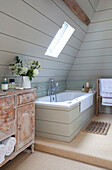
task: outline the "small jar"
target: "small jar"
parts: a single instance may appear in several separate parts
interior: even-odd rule
[[[15,87],[15,79],[9,79],[9,89],[14,89]]]
[[[5,92],[8,90],[8,82],[6,78],[4,78],[4,80],[2,82],[1,87],[4,93]]]

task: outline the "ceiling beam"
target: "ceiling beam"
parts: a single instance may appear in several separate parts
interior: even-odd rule
[[[82,10],[76,1],[77,0],[63,0],[67,5],[76,15],[81,21],[87,25],[89,25],[90,21],[90,20],[83,10]]]

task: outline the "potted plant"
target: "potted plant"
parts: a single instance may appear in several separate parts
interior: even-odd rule
[[[38,61],[30,61],[28,64],[28,62],[24,64],[23,63],[23,62],[17,55],[15,63],[11,64],[10,64],[9,68],[11,69],[12,73],[13,74],[17,75],[22,76],[22,87],[25,88],[31,88],[31,84],[32,78],[33,78],[39,74],[38,69],[41,68],[41,67]]]

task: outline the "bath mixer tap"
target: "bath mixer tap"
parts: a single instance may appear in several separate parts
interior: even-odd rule
[[[55,97],[55,101],[57,102],[57,95],[58,83],[56,83],[54,79],[50,79],[49,81],[49,85],[48,94],[50,97],[50,102],[52,102],[52,95],[56,96]]]

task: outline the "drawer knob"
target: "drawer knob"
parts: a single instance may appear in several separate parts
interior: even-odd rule
[[[18,126],[18,130],[21,130],[21,126]]]
[[[6,103],[10,104],[12,102],[10,100]]]
[[[18,130],[21,130],[20,126],[19,128],[18,126]]]

